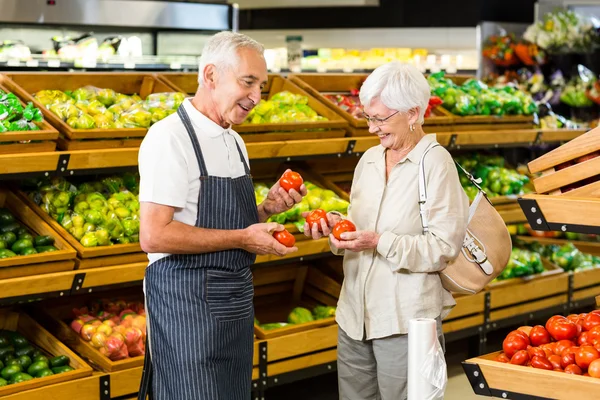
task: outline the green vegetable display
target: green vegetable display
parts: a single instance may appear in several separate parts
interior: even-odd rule
[[[48,359],[40,350],[35,348],[27,339],[17,332],[5,330],[0,330],[0,387],[13,384],[75,370],[69,365],[70,359],[63,355]]]
[[[530,180],[528,176],[518,173],[516,170],[504,168],[504,161],[501,157],[495,156],[488,156],[475,154],[457,157],[455,160],[475,177],[481,179],[481,187],[487,193],[488,197],[492,197],[512,195],[521,195],[530,191],[525,186]],[[474,199],[478,192],[476,188],[471,183],[463,172],[459,170],[459,175],[461,183],[470,200]]]
[[[14,94],[5,92],[0,89],[0,133],[12,131],[33,131],[41,129],[34,122],[41,122],[43,118],[41,111],[30,103],[23,107],[21,102]]]
[[[570,242],[558,248],[555,247],[551,249],[552,253],[550,256],[551,261],[560,267],[567,271],[578,271],[593,268],[600,266],[600,257],[590,255],[582,252]]]
[[[16,257],[17,256],[25,256],[40,253],[47,248],[51,248],[51,251],[58,251],[54,246],[54,238],[50,236],[35,236],[24,226],[19,223],[9,210],[0,207],[0,259]]]
[[[282,91],[274,95],[268,100],[262,100],[251,110],[246,119],[245,124],[252,124],[277,123],[296,122],[327,121],[327,118],[319,115],[308,104],[308,97],[292,93],[288,91]]]
[[[511,254],[508,264],[501,274],[497,279],[499,281],[519,277],[524,277],[540,273],[545,271],[541,258],[539,254],[525,249],[513,248]]]
[[[537,112],[538,108],[531,96],[511,86],[505,86],[501,88],[490,88],[480,80],[470,79],[460,86],[455,84],[451,79],[445,77],[444,71],[429,75],[428,79],[431,89],[431,93],[442,98],[443,102],[442,106],[454,114],[462,116],[479,115],[532,115]]]
[[[295,324],[300,324],[328,318],[335,317],[336,307],[319,305],[314,308],[311,313],[309,309],[302,307],[296,307],[288,314],[287,322],[279,322],[260,324],[258,320],[255,317],[255,325],[259,325],[262,330],[272,330]]]
[[[159,93],[150,94],[144,101],[137,95],[130,96],[118,93],[111,89],[102,89],[87,85],[72,92],[64,92],[57,90],[43,90],[34,94],[35,98],[74,129],[90,129],[147,128],[175,112],[185,98],[185,94],[179,92]]]
[[[57,178],[49,181],[42,181],[37,184],[37,190],[30,192],[29,197],[54,219],[58,222],[85,247],[92,247],[139,242],[139,182],[138,178],[129,174],[122,176],[107,177],[100,181],[84,182],[76,186],[65,180]],[[41,245],[37,252],[52,251],[47,246]],[[43,243],[43,238],[37,240]]]
[[[303,198],[301,202],[295,205],[288,211],[273,216],[268,220],[282,224],[289,222],[294,223],[299,230],[303,231],[305,219],[301,213],[320,208],[327,212],[336,211],[345,214],[347,211],[349,203],[341,198],[333,191],[324,189],[309,181],[304,181],[308,194]],[[256,182],[254,186],[257,204],[262,203],[266,198],[268,194],[270,185]]]

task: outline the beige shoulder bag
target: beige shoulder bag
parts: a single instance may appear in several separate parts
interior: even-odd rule
[[[443,287],[450,292],[462,294],[476,294],[503,271],[509,260],[511,254],[512,246],[510,235],[502,218],[493,206],[480,186],[481,180],[475,178],[457,163],[455,164],[464,172],[471,183],[478,189],[479,193],[471,204],[469,210],[468,225],[461,251],[456,259],[449,262],[447,266],[440,274]],[[440,145],[436,143],[427,148],[420,160],[419,169],[419,205],[422,224],[424,233],[428,232],[428,223],[425,211],[427,196],[424,161],[425,155],[433,148]]]

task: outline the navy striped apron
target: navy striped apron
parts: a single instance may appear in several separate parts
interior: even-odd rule
[[[250,399],[253,350],[253,282],[250,267],[255,262],[255,255],[240,249],[209,253],[186,255],[170,255],[151,264],[145,273],[146,297],[149,324],[148,337],[149,347],[147,351],[139,398],[145,400],[147,392],[157,400],[236,400]],[[202,152],[193,127],[185,109],[181,106],[178,113],[188,133],[199,164],[201,180],[196,227],[225,230],[243,229],[259,221],[253,185],[249,168],[238,144],[236,143],[246,174],[238,178],[217,177],[208,175]]]

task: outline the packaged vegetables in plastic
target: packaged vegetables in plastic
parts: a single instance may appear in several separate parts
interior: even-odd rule
[[[100,181],[84,182],[76,186],[63,179],[56,178],[49,181],[38,183],[37,190],[30,192],[29,197],[54,219],[59,223],[85,247],[106,246],[114,244],[122,244],[139,242],[139,201],[137,191],[139,186],[138,179],[127,174],[123,176],[116,176],[105,178]]]
[[[545,270],[540,254],[525,249],[513,248],[511,254],[508,264],[501,274],[497,279],[499,281],[519,277],[524,277],[544,272]]]
[[[116,92],[108,88],[98,88],[91,86],[86,86],[70,92],[63,92],[56,90],[41,90],[33,96],[52,112],[74,129],[95,129],[146,128],[174,113],[181,104],[185,98],[185,94],[177,92],[153,93],[143,100],[136,94],[130,96]]]
[[[292,122],[299,122],[324,121],[329,120],[325,117],[318,115],[316,111],[309,106],[307,97],[287,91],[283,91],[273,95],[269,100],[261,100],[250,112],[244,123],[249,124],[281,123]]]
[[[40,128],[34,123],[43,121],[42,112],[31,103],[29,103],[24,107],[18,98],[12,93],[8,93],[0,90],[0,133],[11,131],[34,131]]]

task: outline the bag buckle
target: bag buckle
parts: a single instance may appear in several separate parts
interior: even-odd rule
[[[475,259],[478,264],[482,264],[486,262],[488,260],[486,254],[478,247],[477,247],[471,251],[471,253]]]

